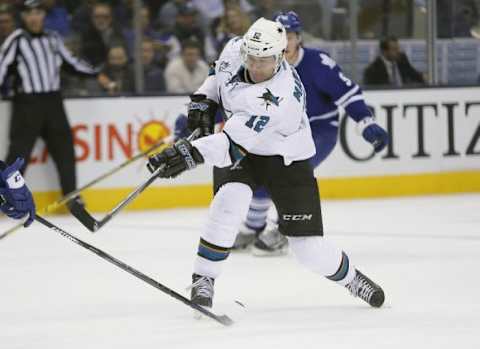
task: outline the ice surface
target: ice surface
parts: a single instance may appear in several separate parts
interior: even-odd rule
[[[232,254],[216,285],[215,312],[232,316],[235,321],[233,328],[225,328],[209,320],[194,321],[191,309],[37,223],[28,229],[20,231],[0,242],[0,349],[151,348],[296,348],[480,348],[480,194],[418,198],[354,201],[327,201],[322,204],[326,235],[344,249],[358,267],[386,290],[386,307],[373,310],[340,287],[301,268],[292,257],[255,258],[246,253]],[[136,213],[122,213],[94,236],[69,216],[47,217],[54,223],[182,293],[189,283],[198,237],[206,216],[206,209],[179,209]],[[5,230],[14,223],[1,218],[0,231]],[[245,310],[236,304],[235,299],[245,304]]]

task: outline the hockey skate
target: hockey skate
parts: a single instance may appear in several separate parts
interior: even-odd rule
[[[274,225],[269,229],[264,230],[256,239],[253,245],[252,250],[252,254],[259,257],[276,256],[286,255],[288,251],[288,242],[287,238],[280,233],[278,229],[278,225]]]
[[[197,274],[192,274],[192,285],[188,287],[191,291],[191,301],[196,304],[206,307],[211,308],[213,303],[214,289],[214,279],[206,276],[202,276]]]
[[[255,229],[251,228],[244,223],[242,223],[242,225],[238,234],[237,235],[231,250],[243,250],[249,248],[254,242],[256,238],[265,228],[265,226],[259,229]]]
[[[371,280],[359,271],[357,269],[354,279],[350,283],[345,286],[350,292],[354,297],[359,297],[373,307],[380,307],[383,305],[385,298],[384,292],[381,287],[376,284]]]

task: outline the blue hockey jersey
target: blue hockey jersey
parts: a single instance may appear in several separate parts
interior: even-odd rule
[[[350,117],[357,121],[372,115],[365,103],[362,92],[359,86],[345,76],[340,68],[336,63],[327,53],[317,49],[307,48],[300,48],[299,56],[297,61],[294,65],[298,73],[305,88],[307,97],[307,114],[312,125],[317,125],[327,124],[333,126],[338,127],[339,113],[339,107],[344,108]]]

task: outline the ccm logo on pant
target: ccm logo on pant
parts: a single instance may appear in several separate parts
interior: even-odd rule
[[[283,214],[282,217],[284,221],[302,221],[311,220],[313,215],[311,214]]]

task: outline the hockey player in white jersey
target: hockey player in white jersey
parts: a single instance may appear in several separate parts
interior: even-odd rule
[[[181,139],[160,153],[149,158],[148,168],[153,171],[162,166],[161,177],[171,178],[204,162],[215,166],[214,173],[215,196],[210,206],[207,223],[201,234],[192,277],[191,296],[192,302],[211,308],[214,294],[214,282],[220,275],[242,221],[245,217],[255,188],[263,185],[270,193],[279,215],[279,231],[287,237],[292,250],[299,262],[309,269],[345,287],[353,294],[375,307],[380,307],[384,301],[384,293],[382,289],[354,267],[347,254],[323,237],[323,229],[318,188],[309,159],[316,153],[306,112],[305,90],[295,70],[286,63],[284,56],[287,42],[285,29],[282,24],[261,18],[252,25],[244,36],[232,39],[226,46],[216,63],[215,70],[205,81],[192,99],[188,122],[190,129],[201,129],[203,137],[191,142]],[[213,135],[214,115],[217,104],[225,111],[226,121],[222,132]]]

